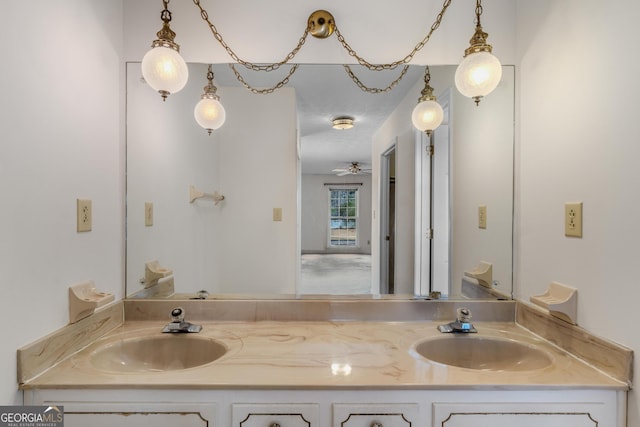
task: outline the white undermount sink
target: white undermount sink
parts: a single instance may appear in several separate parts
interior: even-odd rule
[[[220,358],[227,352],[227,348],[216,340],[191,334],[163,334],[147,337],[125,338],[110,342],[92,351],[89,357],[90,363],[96,368],[109,371],[130,373],[135,372],[158,372],[179,370],[201,366],[212,362]]]
[[[445,365],[462,368],[478,370],[499,371],[526,371],[542,369],[551,365],[553,360],[550,354],[534,345],[510,339],[491,337],[486,337],[474,334],[449,334],[445,336],[424,340],[415,345],[414,350],[416,354],[430,361]]]

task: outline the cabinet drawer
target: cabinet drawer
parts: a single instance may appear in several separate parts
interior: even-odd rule
[[[216,426],[215,417],[216,404],[202,403],[189,404],[185,403],[180,404],[168,403],[138,403],[134,402],[122,403],[108,403],[94,402],[90,403],[60,402],[64,409],[64,426],[69,427],[110,427],[114,426],[123,427],[140,427],[144,426],[163,427],[211,427]]]
[[[417,425],[418,409],[418,404],[333,404],[333,427],[409,427]]]
[[[318,427],[318,404],[232,404],[232,427]]]
[[[597,404],[569,403],[514,403],[507,402],[500,404],[473,403],[463,404],[434,404],[434,427],[509,427],[513,426],[526,427],[598,427],[601,416],[602,405]]]

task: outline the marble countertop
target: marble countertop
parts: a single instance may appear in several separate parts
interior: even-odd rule
[[[92,344],[22,385],[23,389],[37,388],[110,389],[120,388],[195,389],[249,388],[254,389],[468,389],[608,389],[627,390],[627,384],[611,378],[514,323],[492,322],[477,322],[478,336],[499,337],[521,341],[538,347],[549,353],[555,362],[550,367],[528,371],[485,371],[451,367],[429,361],[411,351],[423,339],[443,336],[436,328],[437,322],[220,322],[203,323],[203,331],[197,336],[214,338],[229,349],[225,355],[212,363],[198,367],[172,371],[121,373],[102,370],[92,366],[89,355],[99,347],[123,338],[159,335],[166,322],[150,321],[131,321],[123,324]],[[342,368],[337,373],[335,367],[351,367],[348,376]]]

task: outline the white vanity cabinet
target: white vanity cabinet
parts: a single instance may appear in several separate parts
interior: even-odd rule
[[[98,390],[40,389],[25,390],[25,405],[64,405],[66,427],[105,426],[145,427],[149,426],[212,427],[404,427],[510,427],[516,425],[522,427],[584,427],[601,426],[622,427],[626,426],[626,392],[612,389],[560,389],[556,387],[545,390],[536,389],[508,390],[491,389],[457,390],[355,389],[323,390],[303,389],[281,390],[248,390],[242,389],[192,390],[188,389],[174,390]]]

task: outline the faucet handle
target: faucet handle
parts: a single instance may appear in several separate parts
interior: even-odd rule
[[[477,331],[473,324],[470,321],[471,317],[471,312],[467,307],[462,307],[457,309],[457,316],[456,320],[450,323],[444,325],[440,325],[437,327],[440,332],[445,333],[477,333]]]
[[[170,315],[171,313],[171,321],[174,322],[183,322],[185,317],[184,310],[182,307],[177,307],[173,309],[172,309]]]
[[[470,322],[471,316],[472,318],[471,312],[468,308],[464,307],[462,307],[457,309],[457,318],[458,322],[463,323],[470,323]]]

